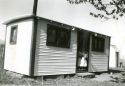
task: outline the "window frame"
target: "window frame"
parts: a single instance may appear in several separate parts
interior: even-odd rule
[[[49,46],[57,47],[66,48],[70,48],[70,44],[71,34],[71,30],[69,29],[63,28],[65,27],[60,27],[55,25],[47,24],[47,36],[46,45]],[[55,30],[55,41],[53,43],[49,42],[49,34],[50,36],[49,31],[51,31],[52,30]],[[67,43],[63,45],[62,46],[63,42],[61,42],[60,37],[61,37],[61,33],[63,33],[63,32],[68,35],[63,36],[66,37],[64,39],[66,42]],[[62,38],[63,38],[63,37],[62,36]]]
[[[92,35],[92,49],[90,49],[94,52],[103,52],[101,53],[105,52],[105,38],[100,36],[96,36]]]
[[[17,35],[18,29],[18,25],[13,25],[15,26],[11,26],[10,35],[10,44],[14,45],[15,44],[17,43]],[[14,34],[14,30],[16,30],[15,36]],[[14,39],[13,40],[13,38],[14,38]]]

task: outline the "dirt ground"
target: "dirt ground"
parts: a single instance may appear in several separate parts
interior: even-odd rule
[[[120,72],[116,73],[112,72],[108,73],[95,74],[95,77],[91,78],[93,77],[81,77],[77,75],[64,75],[56,76],[40,77],[30,78],[30,77],[17,74],[7,71],[4,71],[4,75],[2,79],[0,81],[0,86],[125,86],[125,72]]]

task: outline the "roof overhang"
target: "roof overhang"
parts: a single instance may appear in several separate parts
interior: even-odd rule
[[[9,24],[21,21],[34,18],[36,16],[32,15],[24,15],[26,16],[17,17],[4,22],[3,24],[5,25],[9,25]]]
[[[53,20],[41,17],[33,15],[24,15],[26,16],[17,17],[9,20],[3,23],[4,25],[8,25],[13,23],[22,21],[35,18],[40,19],[47,21],[49,21],[60,25],[69,26],[69,27],[81,30],[83,30],[95,33],[103,35],[110,37],[111,36],[107,35],[95,32],[96,31],[92,31],[81,28],[70,25],[66,24]]]

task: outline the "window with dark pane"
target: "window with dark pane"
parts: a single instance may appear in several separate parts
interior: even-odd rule
[[[54,28],[50,26],[48,26],[47,33],[47,45],[51,45],[49,46],[54,45],[56,46],[56,38],[57,32],[56,28]],[[51,29],[50,30],[50,28],[51,28]]]
[[[47,29],[47,46],[53,46],[58,47],[69,48],[70,46],[70,37],[71,31],[65,28],[60,27],[48,24]]]
[[[17,26],[12,26],[11,29],[10,42],[10,44],[16,44],[17,40],[17,30],[18,26],[16,25]]]
[[[92,37],[92,51],[100,52],[104,52],[105,40],[103,37],[93,36]]]

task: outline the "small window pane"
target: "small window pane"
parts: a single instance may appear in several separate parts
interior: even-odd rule
[[[11,30],[10,43],[12,44],[16,44],[17,38],[17,26],[13,26],[12,25]]]
[[[104,52],[104,48],[105,40],[103,37],[93,36],[92,37],[92,51],[100,52]]]
[[[56,29],[48,29],[47,32],[47,44],[50,45],[55,45],[56,43],[56,33],[57,33]]]
[[[69,47],[69,40],[70,42],[69,37],[70,39],[69,34],[70,34],[68,30],[63,29],[58,33],[60,33],[57,41],[58,45],[58,46],[63,47]]]

